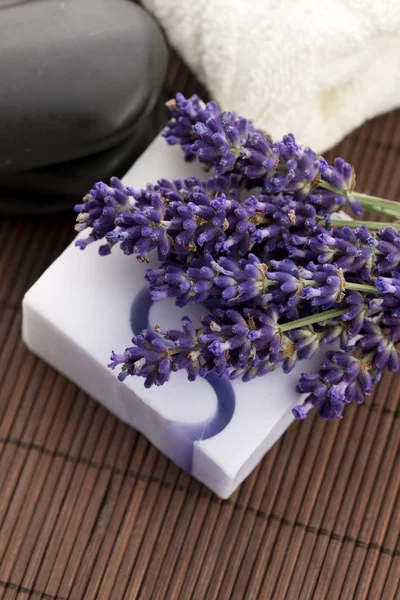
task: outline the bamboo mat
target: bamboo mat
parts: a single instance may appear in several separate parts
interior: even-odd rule
[[[20,338],[22,295],[73,237],[73,215],[36,220],[0,219],[0,597],[6,599],[84,600],[99,599],[252,599],[399,598],[400,548],[400,457],[398,452],[400,436],[399,376],[385,376],[364,406],[347,408],[342,422],[322,422],[313,417],[292,426],[240,488],[228,501],[222,501],[163,457],[147,440],[125,425],[24,348]],[[400,111],[379,117],[359,128],[328,156],[350,156],[358,172],[358,189],[393,199],[400,196]],[[170,90],[191,93],[200,88],[174,56],[168,76]]]

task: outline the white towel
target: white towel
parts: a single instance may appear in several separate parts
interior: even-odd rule
[[[322,151],[332,146],[363,121],[400,105],[400,0],[143,0],[143,4],[159,20],[172,44],[223,109],[237,111],[268,131],[276,138],[289,131],[295,134],[299,142],[310,146],[317,151]]]

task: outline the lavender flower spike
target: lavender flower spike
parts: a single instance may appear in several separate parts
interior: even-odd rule
[[[280,363],[286,374],[299,360],[311,358],[323,344],[336,342],[341,349],[329,352],[318,373],[301,376],[297,391],[308,394],[305,403],[292,411],[301,420],[315,407],[323,418],[341,417],[347,403],[362,402],[385,371],[399,370],[400,316],[400,227],[400,207],[394,202],[355,192],[355,170],[340,157],[330,164],[307,147],[299,145],[291,133],[274,142],[268,134],[234,112],[222,112],[215,102],[204,103],[197,95],[187,99],[181,94],[167,104],[172,116],[162,134],[170,145],[180,145],[187,161],[197,159],[208,172],[207,181],[192,177],[170,181],[164,179],[137,191],[112,178],[109,184],[98,182],[76,207],[78,232],[88,229],[89,236],[76,242],[82,249],[94,241],[105,240],[98,250],[104,256],[117,244],[125,254],[134,254],[142,262],[155,250],[160,263],[145,274],[153,301],[173,297],[180,308],[191,302],[219,308],[202,318],[200,329],[184,316],[181,330],[146,330],[133,338],[133,345],[120,354],[112,353],[110,368],[121,367],[120,380],[130,375],[144,377],[146,387],[165,384],[173,371],[186,370],[189,380],[212,373],[222,378],[248,380],[268,373]],[[360,221],[342,222],[331,215],[344,206],[361,215],[362,206],[394,221],[392,225]]]
[[[248,187],[256,186],[262,178],[264,189],[267,194],[290,193],[297,199],[309,197],[312,202],[324,208],[326,212],[333,212],[340,206],[347,203],[356,215],[363,213],[361,205],[352,193],[355,185],[355,174],[353,168],[341,158],[336,159],[334,165],[328,165],[324,159],[317,158],[314,152],[297,144],[293,134],[288,134],[280,141],[274,144],[268,134],[254,127],[250,122],[234,113],[218,112],[216,105],[212,105],[211,109],[196,97],[187,100],[180,94],[171,102],[172,117],[167,126],[165,134],[169,143],[180,144],[187,160],[191,160],[195,157],[209,168],[214,168],[216,174],[232,171],[241,175]]]
[[[215,261],[210,254],[193,259],[190,266],[175,264],[162,267],[158,269],[148,269],[145,276],[149,284],[149,290],[154,301],[175,297],[177,306],[182,307],[189,303],[203,303],[214,297],[219,297],[222,306],[235,306],[258,305],[265,309],[270,305],[276,305],[280,312],[292,316],[297,314],[293,309],[300,303],[308,302],[313,306],[326,310],[341,302],[345,296],[346,282],[340,269],[336,269],[333,265],[316,265],[312,263],[306,268],[298,268],[295,263],[287,259],[280,261],[271,261],[267,264],[262,262],[253,254],[249,254],[247,258],[236,260],[229,257],[221,257]]]
[[[102,182],[96,183],[84,198],[82,203],[75,206],[75,211],[79,212],[75,229],[76,231],[80,232],[89,227],[93,228],[90,235],[87,239],[79,239],[75,244],[83,250],[90,243],[104,238],[114,227],[114,223],[117,213],[123,209],[130,209],[131,205],[130,190],[124,187],[121,181],[117,177],[112,177],[109,185]],[[109,253],[109,248],[107,244],[100,247],[100,253],[105,254]]]
[[[202,327],[196,330],[188,317],[182,318],[182,330],[170,330],[165,332],[149,330],[144,330],[140,335],[133,338],[134,346],[119,355],[112,353],[110,367],[114,369],[118,365],[122,365],[122,370],[119,376],[123,380],[128,374],[144,377],[146,386],[161,385],[169,378],[171,371],[186,370],[191,381],[199,375],[203,376],[209,373],[214,373],[224,378],[233,379],[240,376],[245,381],[264,374],[285,357],[281,353],[281,342],[282,338],[277,321],[278,313],[272,309],[267,313],[253,309],[246,309],[242,312],[231,309],[226,311],[218,310],[212,315],[208,315],[202,318]]]
[[[248,138],[249,124],[247,120],[243,118],[238,118],[235,113],[222,112],[217,119],[217,117],[208,118],[205,122],[197,122],[193,127],[193,131],[194,135],[197,139],[190,147],[191,152],[196,155],[200,162],[207,164],[211,162],[215,162],[216,166],[215,174],[220,175],[232,169],[236,162]]]
[[[346,404],[355,401],[359,403],[363,402],[365,395],[369,395],[372,390],[372,380],[368,370],[368,366],[359,359],[342,351],[327,352],[327,360],[324,361],[318,374],[312,375],[302,374],[297,389],[299,393],[305,393],[309,394],[303,405],[297,406],[292,410],[295,418],[304,419],[312,408],[317,408],[320,416],[327,419],[342,418],[344,408]]]
[[[182,94],[178,93],[175,98],[167,103],[167,107],[172,112],[172,117],[161,134],[166,138],[167,143],[171,145],[179,144],[184,152],[186,161],[191,161],[195,159],[196,155],[191,149],[191,145],[194,140],[193,126],[198,122],[204,122],[210,118],[217,116],[219,112],[218,105],[214,102],[210,102],[206,104],[196,95],[186,100]]]

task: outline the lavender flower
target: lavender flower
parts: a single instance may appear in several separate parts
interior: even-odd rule
[[[393,219],[400,218],[400,210],[395,203],[354,193],[355,177],[354,168],[339,157],[331,166],[309,148],[299,145],[291,133],[276,142],[246,119],[233,112],[221,112],[215,102],[203,103],[197,95],[187,99],[181,94],[168,104],[173,116],[162,133],[170,145],[181,145],[186,161],[198,159],[212,175],[206,181],[193,177],[171,181],[164,179],[137,191],[112,178],[110,184],[97,183],[77,207],[77,231],[90,229],[88,238],[76,241],[82,249],[99,239],[107,241],[98,250],[104,256],[118,243],[125,254],[134,254],[143,262],[153,250],[158,252],[159,267],[147,270],[146,277],[153,300],[174,297],[177,304],[219,302],[220,308],[202,318],[202,327],[198,329],[184,316],[181,330],[146,330],[133,338],[133,346],[121,354],[112,354],[110,368],[121,366],[120,379],[133,375],[144,377],[146,386],[166,384],[172,371],[185,370],[190,380],[213,373],[223,378],[248,380],[268,373],[280,363],[284,372],[289,372],[299,360],[311,358],[323,343],[338,343],[341,349],[329,352],[318,373],[302,376],[297,390],[309,394],[304,404],[293,409],[296,417],[303,418],[315,407],[323,418],[341,417],[346,403],[363,401],[386,368],[394,372],[399,368],[400,316],[400,241],[397,222],[393,227],[355,223],[338,227],[331,214],[346,205],[356,214],[361,214],[363,205]]]
[[[399,356],[395,346],[400,340],[400,322],[397,318],[387,317],[383,321],[383,328],[379,323],[369,319],[364,320],[364,335],[358,342],[358,347],[373,353],[372,363],[379,373],[383,372],[387,367],[389,371],[397,371],[399,367]],[[387,330],[385,326],[388,326]]]
[[[314,152],[297,144],[293,134],[288,134],[279,142],[273,143],[269,135],[254,127],[250,122],[234,113],[218,112],[215,104],[212,111],[199,111],[197,96],[192,109],[192,100],[185,100],[180,93],[173,105],[172,117],[167,126],[167,132],[178,130],[178,135],[168,135],[169,143],[181,145],[186,158],[192,160],[194,156],[209,168],[213,167],[218,175],[231,170],[243,176],[247,185],[251,188],[251,181],[263,179],[266,193],[276,194],[282,192],[294,194],[296,199],[309,196],[312,202],[322,207],[327,212],[332,212],[347,203],[356,214],[362,214],[362,206],[352,193],[355,185],[355,174],[351,166],[339,158],[332,167],[323,159],[317,158]],[[189,119],[187,104],[191,107]],[[197,123],[193,122],[197,116]],[[194,138],[193,143],[189,141]]]
[[[194,136],[198,139],[190,146],[190,151],[198,158],[200,162],[207,164],[214,163],[216,166],[215,171],[218,176],[230,170],[235,164],[243,146],[246,142],[249,132],[249,122],[243,118],[238,118],[235,113],[222,112],[218,116],[209,118],[204,122],[199,121],[193,127]]]
[[[84,248],[89,243],[105,236],[108,243],[106,249],[108,253],[117,242],[125,254],[137,254],[140,259],[146,260],[149,252],[157,248],[161,260],[170,254],[183,260],[193,252],[232,252],[244,255],[252,244],[251,235],[256,226],[251,219],[254,210],[249,207],[242,206],[239,201],[220,193],[219,189],[230,188],[234,183],[234,179],[221,177],[209,183],[190,178],[184,182],[169,182],[162,180],[156,187],[136,192],[130,189],[124,190],[130,194],[124,205],[114,203],[111,216],[107,205],[104,209],[105,203],[109,201],[107,195],[102,205],[96,200],[95,217],[89,222],[84,213],[78,216],[81,228],[92,225],[93,231],[86,241],[79,240],[76,244]],[[78,205],[77,209],[86,211],[86,206]]]
[[[358,336],[362,328],[369,313],[369,307],[368,300],[366,303],[364,295],[359,292],[352,290],[346,291],[344,302],[344,304],[348,306],[341,318],[345,326],[346,334],[345,339],[348,341],[341,344],[341,348],[345,350],[351,340]]]
[[[311,327],[306,326],[288,332],[287,337],[287,343],[283,345],[283,350],[282,354],[284,358],[283,361],[282,366],[284,373],[290,372],[298,360],[305,359],[310,360],[318,350],[323,339],[323,333]]]
[[[227,257],[221,257],[216,261],[209,255],[195,259],[191,262],[191,266],[173,265],[167,265],[159,269],[148,269],[146,276],[153,301],[175,296],[177,306],[183,306],[190,302],[195,303],[203,303],[215,296],[220,296],[222,304],[228,305],[243,304],[256,297],[268,292],[268,281],[266,277],[266,266],[255,256],[250,253],[248,258],[237,261]]]
[[[237,171],[243,174],[246,184],[250,188],[261,179],[262,180],[268,175],[272,176],[275,172],[278,166],[279,160],[278,154],[274,151],[272,139],[269,135],[259,130],[253,130],[249,133],[246,144],[241,149],[239,155],[240,157],[235,166]]]
[[[368,281],[374,266],[375,256],[374,246],[376,239],[364,226],[357,229],[353,229],[346,226],[341,229],[337,228],[329,230],[319,224],[309,236],[301,236],[295,233],[289,237],[289,254],[294,259],[298,258],[312,260],[322,264],[331,263],[346,272],[361,274],[361,280]]]
[[[288,259],[268,262],[271,270],[254,255],[249,253],[248,258],[236,260],[224,256],[215,261],[210,254],[192,261],[191,266],[167,265],[158,269],[148,269],[146,277],[153,300],[175,297],[177,305],[182,307],[188,303],[203,303],[215,296],[221,297],[221,304],[229,306],[254,304],[253,300],[265,310],[271,303],[278,308],[280,313],[287,313],[287,317],[296,314],[291,310],[300,302],[308,302],[313,306],[327,310],[343,300],[346,283],[342,272],[331,265],[317,265],[310,263],[307,268],[299,267]]]
[[[336,417],[341,418],[346,404],[355,401],[359,403],[363,402],[365,395],[369,395],[372,390],[372,380],[367,366],[359,359],[342,351],[329,351],[326,359],[322,364],[319,373],[312,375],[302,374],[297,389],[299,393],[308,393],[309,395],[303,405],[295,407],[292,411],[296,417],[303,420],[311,409],[317,408],[321,417],[329,419]]]
[[[325,189],[321,194],[325,196],[325,200],[329,193],[338,194],[335,199],[339,206],[346,201],[348,202],[351,208],[356,215],[362,214],[363,210],[360,201],[353,196],[352,192],[354,191],[356,178],[354,170],[351,165],[347,163],[341,158],[336,158],[334,162],[334,166],[330,166],[326,161],[322,159],[319,164],[322,179],[336,190],[336,192],[331,189]]]
[[[203,258],[193,259],[190,267],[179,265],[168,265],[155,269],[148,269],[146,273],[145,277],[149,284],[149,289],[152,299],[156,301],[168,298],[176,298],[176,303],[179,307],[183,307],[190,302],[195,303],[203,303],[221,291],[215,286],[213,280],[217,273],[213,268],[211,255],[207,255]]]
[[[300,235],[296,232],[290,234],[288,238],[288,251],[293,260],[307,260],[322,263],[330,263],[341,269],[346,273],[356,274],[362,282],[371,280],[372,276],[392,272],[400,263],[400,241],[399,232],[391,227],[384,227],[376,232],[371,232],[365,225],[355,228],[348,227],[328,229],[319,224],[315,227],[310,235]]]
[[[309,148],[304,148],[297,144],[293,134],[287,134],[283,139],[272,146],[272,150],[277,157],[277,161],[275,173],[266,177],[265,182],[265,189],[267,193],[275,194],[280,192],[291,193],[295,199],[303,199],[309,196],[312,191],[318,186],[320,179],[321,160],[317,158],[315,153]]]
[[[385,369],[395,372],[399,369],[400,363],[396,345],[400,340],[400,319],[390,316],[384,316],[379,319],[364,318],[360,331],[361,335],[352,353],[347,351],[327,352],[327,360],[322,363],[320,371],[312,375],[303,374],[298,385],[298,392],[309,394],[303,405],[298,406],[293,410],[295,417],[304,419],[312,408],[317,408],[323,418],[341,417],[346,404],[355,401],[362,404],[365,396],[371,393],[373,383],[377,382]]]
[[[193,126],[198,122],[204,122],[213,117],[217,116],[219,112],[218,105],[214,102],[210,102],[206,104],[196,95],[186,100],[182,94],[178,93],[175,99],[168,102],[167,106],[172,113],[172,117],[165,128],[162,133],[169,145],[180,145],[184,153],[186,161],[191,161],[195,159],[196,155],[191,149],[191,145],[194,140]]]
[[[399,232],[390,227],[384,227],[378,234],[378,243],[376,247],[380,255],[378,258],[375,270],[377,274],[387,273],[399,267],[400,259],[400,239]]]
[[[170,377],[171,364],[168,346],[161,336],[151,330],[145,330],[141,334],[134,337],[133,340],[135,346],[126,350],[123,354],[118,355],[113,352],[111,356],[111,362],[109,367],[114,368],[123,362],[124,365],[122,370],[118,378],[122,381],[129,375],[137,375],[145,377],[145,387],[151,387],[151,385],[163,385]]]
[[[383,277],[383,276],[376,278],[375,285],[380,295],[372,299],[369,303],[369,308],[372,310],[380,310],[389,311],[395,317],[400,316],[400,274],[393,272],[394,277]]]
[[[241,312],[229,308],[227,311],[219,310],[202,318],[202,327],[196,330],[188,317],[182,318],[182,330],[156,331],[146,330],[133,338],[134,346],[119,355],[112,352],[110,368],[123,365],[119,377],[122,381],[128,375],[136,375],[144,377],[146,386],[161,385],[169,378],[171,371],[186,370],[190,381],[199,375],[204,376],[212,371],[223,378],[234,379],[240,376],[245,380],[264,374],[282,359],[280,351],[281,347],[281,336],[277,320],[278,314],[272,309],[267,313],[252,309],[245,309]]]
[[[87,245],[93,242],[104,238],[108,232],[113,229],[116,216],[122,208],[130,208],[130,195],[129,190],[125,188],[120,180],[113,176],[110,181],[110,185],[100,182],[93,187],[83,199],[83,203],[75,205],[75,211],[79,212],[75,229],[76,231],[80,232],[89,227],[93,228],[88,238],[78,240],[76,245],[82,249],[86,248]],[[109,250],[108,245],[104,245],[100,247],[100,254],[108,254]]]

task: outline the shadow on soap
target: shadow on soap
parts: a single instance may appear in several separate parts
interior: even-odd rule
[[[179,445],[172,444],[167,452],[182,469],[191,473],[193,460],[194,442],[208,439],[217,435],[227,427],[233,416],[235,409],[235,394],[231,381],[220,378],[214,374],[209,374],[202,380],[207,382],[215,394],[217,402],[216,409],[208,418],[196,423],[187,423],[171,420],[166,429],[166,434],[175,440],[179,439]],[[139,334],[142,330],[155,325],[151,322],[150,315],[151,308],[154,304],[147,289],[143,288],[135,297],[132,303],[130,313],[130,323],[132,331],[135,335]],[[188,394],[190,394],[190,385],[195,387],[196,383],[188,383]],[[179,453],[173,452],[174,447],[179,447]]]

